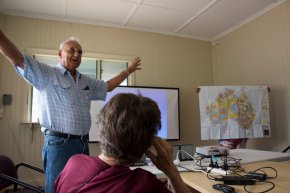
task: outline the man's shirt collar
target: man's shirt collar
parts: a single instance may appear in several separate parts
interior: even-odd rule
[[[69,73],[67,69],[65,69],[63,65],[59,63],[58,62],[58,67],[62,75],[64,75],[66,72]],[[78,71],[77,69],[76,72],[76,77],[79,78],[81,77],[81,75]]]

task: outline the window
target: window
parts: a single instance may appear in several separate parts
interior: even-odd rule
[[[124,70],[128,68],[128,62],[126,61],[108,60],[103,60],[91,58],[86,58],[82,57],[82,61],[81,64],[78,69],[79,72],[86,75],[97,79],[106,81],[110,79]],[[31,90],[30,109],[30,116],[31,122],[38,122],[38,114],[37,110],[38,108],[38,104],[37,97],[35,97],[35,92],[33,92],[34,88],[32,86]],[[57,56],[47,55],[33,55],[34,58],[40,62],[43,63],[53,66],[57,66],[58,62],[58,58]],[[120,85],[125,86],[129,85],[129,81],[127,77]]]

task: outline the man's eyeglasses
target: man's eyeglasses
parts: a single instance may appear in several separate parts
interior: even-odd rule
[[[78,52],[79,55],[82,55],[83,51],[82,50],[78,50],[77,48],[72,47],[70,48],[66,51],[70,54],[75,54],[75,52]]]

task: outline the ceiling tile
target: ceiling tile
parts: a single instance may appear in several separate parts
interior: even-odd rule
[[[1,4],[1,11],[2,13],[6,13],[18,15],[20,13],[34,14],[43,15],[55,16],[60,17],[64,17],[66,8],[65,7],[65,0],[0,0]]]
[[[178,11],[185,12],[192,14],[192,15],[197,13],[198,11],[204,7],[213,0],[144,0],[142,4],[152,6],[164,8]]]
[[[158,31],[158,30],[170,32],[170,33],[180,26],[180,24],[184,22],[190,18],[191,16],[190,14],[162,8],[158,7],[154,7],[145,5],[142,5],[137,11],[133,17],[132,17],[127,26],[132,27],[136,27],[146,29],[150,29],[154,31]]]
[[[67,17],[70,18],[75,18],[86,19],[92,21],[92,20],[98,22],[121,25],[124,21],[131,10],[135,4],[131,2],[127,1],[113,0],[69,0],[68,2]]]
[[[183,34],[189,36],[195,35],[198,37],[203,37],[208,39],[212,39],[216,36],[234,27],[239,25],[240,23],[256,13],[261,10],[262,10],[271,4],[276,0],[242,0],[244,1],[238,0],[222,0],[215,4],[209,9],[202,14],[179,31],[178,34]]]
[[[263,9],[273,2],[276,0],[227,0],[223,0],[213,6],[212,8],[207,11],[206,16],[217,20],[221,20],[228,21],[234,23],[236,23],[246,19],[250,16]]]
[[[192,36],[193,37],[201,38],[210,40],[211,39],[218,34],[222,33],[224,30],[230,28],[231,26],[233,26],[226,22],[216,20],[210,17],[202,17],[195,20],[185,27],[178,32],[177,34],[184,35],[190,37]]]

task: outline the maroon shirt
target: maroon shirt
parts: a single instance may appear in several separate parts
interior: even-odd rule
[[[145,170],[139,168],[132,170],[128,167],[118,165],[114,166],[110,166],[104,162],[98,157],[92,157],[82,154],[78,154],[70,158],[65,167],[61,173],[56,180],[54,185],[56,193],[75,193],[79,189],[78,193],[136,193],[170,193],[164,183],[157,179],[155,175]]]

